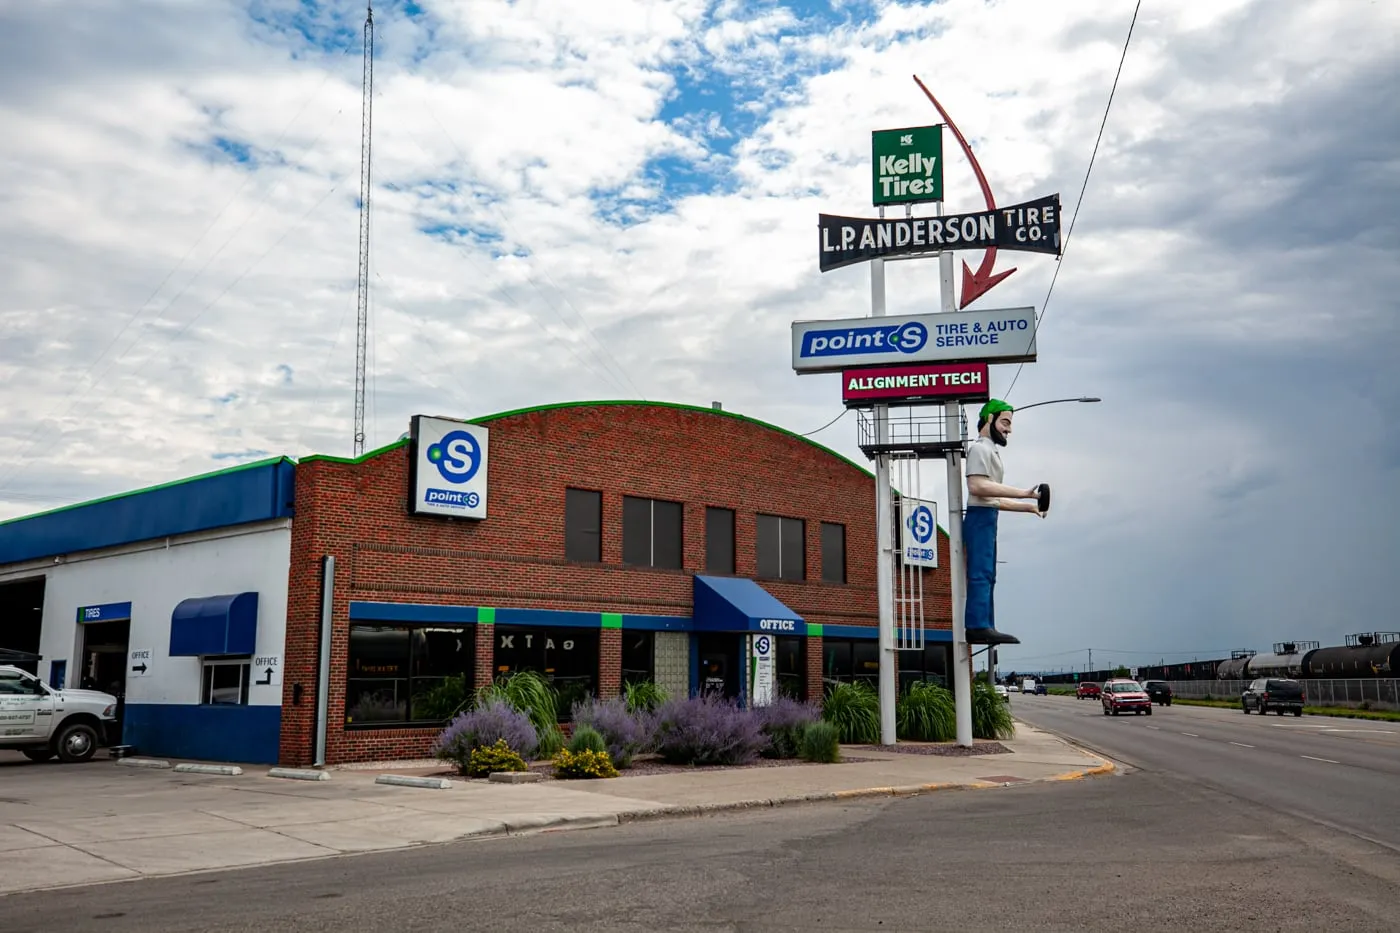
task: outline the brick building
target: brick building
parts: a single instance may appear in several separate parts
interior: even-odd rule
[[[483,519],[413,514],[417,438],[408,438],[354,460],[324,456],[304,457],[267,506],[240,513],[241,527],[288,529],[283,584],[263,582],[256,656],[204,656],[163,702],[214,707],[201,666],[245,663],[242,683],[256,685],[266,704],[280,690],[275,759],[287,766],[424,756],[439,731],[452,682],[467,690],[515,670],[536,669],[552,680],[565,702],[585,694],[616,695],[625,680],[654,680],[675,695],[706,688],[748,698],[755,636],[774,637],[777,691],[818,700],[827,681],[875,678],[877,672],[874,486],[870,473],[822,446],[773,426],[722,410],[646,402],[589,402],[527,409],[473,420],[489,433],[489,457],[482,456]],[[940,569],[924,575],[928,649],[899,653],[901,681],[944,678],[950,653],[947,538],[939,534]],[[31,541],[50,513],[0,525],[0,614],[7,582],[49,559],[38,546],[18,547],[5,563],[6,535]],[[149,752],[184,755],[197,744],[148,728],[138,741]],[[168,540],[230,532],[228,526],[178,520],[155,530]],[[175,485],[185,505],[219,492],[217,475]],[[199,757],[258,760],[270,758],[266,735],[253,755],[242,748],[199,748]],[[135,517],[149,491],[120,497]],[[79,650],[71,631],[45,643]],[[123,594],[105,591],[74,599],[113,599]],[[117,548],[136,545],[134,527]],[[167,607],[155,607],[150,628]],[[139,638],[160,644],[163,633]],[[261,487],[237,495],[261,497]]]

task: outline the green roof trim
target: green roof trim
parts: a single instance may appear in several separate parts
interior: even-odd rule
[[[372,458],[408,445],[408,438],[403,438],[365,453],[357,457],[342,457],[334,455],[320,454],[309,455],[300,459],[299,463],[316,462],[316,461],[351,465],[363,463]]]
[[[296,462],[284,455],[265,458],[236,466],[226,467],[193,476],[185,477],[149,486],[112,494],[46,510],[14,517],[0,521],[0,526],[91,506],[128,497],[174,487],[222,475],[228,475],[242,471],[284,462]]]

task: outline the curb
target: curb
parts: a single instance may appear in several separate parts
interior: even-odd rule
[[[1111,761],[1103,760],[1100,765],[1092,768],[1073,771],[1051,777],[1045,780],[1054,781],[1070,781],[1113,773],[1118,769]]]

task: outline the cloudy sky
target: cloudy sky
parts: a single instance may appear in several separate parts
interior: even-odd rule
[[[725,406],[805,433],[840,414],[838,377],[792,374],[788,332],[793,319],[860,316],[869,310],[869,266],[818,273],[814,223],[819,212],[869,216],[869,130],[939,122],[910,76],[918,73],[965,131],[1002,203],[1057,193],[1073,212],[1133,12],[1134,0],[949,0],[945,3],[735,0],[397,0],[377,6],[369,446],[394,441],[415,411],[467,416],[558,400],[628,397]],[[1144,0],[1085,200],[1048,306],[1053,257],[1002,254],[1018,271],[974,307],[1034,306],[1042,312],[1038,362],[1025,366],[1009,396],[1017,404],[1090,393],[1105,401],[1026,411],[1006,453],[1009,483],[1052,482],[1057,495],[1051,518],[1005,517],[997,620],[1025,643],[1002,654],[1003,666],[1067,666],[1087,661],[1176,659],[1400,626],[1391,580],[1400,545],[1400,374],[1400,263],[1400,6],[1364,0]],[[346,0],[33,0],[0,7],[0,518],[265,457],[351,452],[363,4]],[[897,263],[888,273],[891,314],[937,308],[937,263]],[[945,136],[948,209],[981,207],[973,173]],[[815,437],[863,463],[850,416]],[[996,366],[993,388],[1005,394],[1017,368]]]

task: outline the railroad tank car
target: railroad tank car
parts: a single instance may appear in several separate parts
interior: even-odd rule
[[[1239,679],[1250,679],[1262,677],[1272,677],[1297,679],[1302,675],[1304,668],[1304,661],[1307,655],[1299,652],[1290,653],[1263,653],[1255,655],[1247,660],[1243,668],[1243,674]]]
[[[1216,669],[1216,680],[1243,680],[1248,679],[1245,670],[1252,656],[1234,657],[1227,660],[1222,660]]]
[[[1341,646],[1318,649],[1309,653],[1305,660],[1303,677],[1313,679],[1334,679],[1388,677],[1400,677],[1400,643],[1393,642],[1382,644]]]

